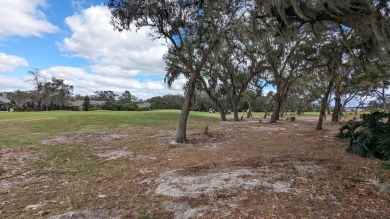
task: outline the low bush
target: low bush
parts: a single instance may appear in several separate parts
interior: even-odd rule
[[[357,154],[364,157],[374,157],[385,160],[390,160],[390,113],[380,112],[372,112],[371,114],[367,114],[363,115],[361,121],[350,121],[345,125],[340,128],[340,131],[337,137],[342,138],[350,138],[350,144],[347,151]]]

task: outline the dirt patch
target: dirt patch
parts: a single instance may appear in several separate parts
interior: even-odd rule
[[[156,181],[158,184],[156,191],[157,194],[173,197],[181,197],[196,198],[200,196],[214,196],[223,195],[228,196],[236,193],[242,190],[248,190],[256,188],[267,188],[275,191],[276,192],[289,192],[290,188],[291,182],[279,180],[281,175],[277,173],[269,175],[267,169],[256,169],[243,168],[239,169],[223,170],[217,172],[213,172],[194,176],[180,174],[180,171],[170,171],[161,175]]]
[[[5,148],[0,150],[0,162],[4,168],[6,165],[11,166],[17,166],[25,164],[30,161],[38,159],[42,154],[40,150],[36,148],[31,147],[28,147],[24,148]]]
[[[168,171],[161,174],[156,178],[147,182],[151,184],[156,184],[155,194],[169,197],[169,201],[161,202],[162,207],[168,212],[173,213],[174,218],[221,217],[247,217],[255,215],[272,215],[272,211],[281,214],[285,212],[291,212],[291,207],[296,203],[302,208],[309,203],[310,208],[314,208],[309,215],[315,216],[319,206],[335,209],[344,203],[342,192],[345,188],[334,187],[332,180],[338,175],[339,167],[328,160],[320,159],[293,159],[287,156],[278,156],[267,160],[253,159],[239,163],[232,162],[233,165],[229,168],[220,169],[214,166],[197,166],[183,169]],[[350,214],[347,209],[341,213],[330,211],[321,214],[334,217]],[[363,215],[368,215],[374,211],[377,216],[381,213],[372,206],[365,209]],[[372,188],[364,186],[361,191],[373,193]],[[345,185],[350,187],[350,182]]]
[[[187,136],[187,142],[184,144],[177,143],[171,139],[169,143],[166,143],[168,148],[190,147],[200,148],[207,149],[216,149],[218,148],[225,143],[231,141],[235,138],[235,136],[216,133],[210,133],[206,134],[200,133],[189,133]]]
[[[26,165],[30,162],[34,160],[36,160],[43,156],[42,152],[38,149],[36,148],[29,147],[25,148],[9,148],[1,149],[0,152],[0,179],[3,178],[9,177],[11,175],[19,173],[22,167]]]
[[[247,167],[239,167],[232,169],[224,169],[218,170],[206,168],[192,168],[184,170],[179,170],[169,171],[162,174],[153,182],[157,184],[155,194],[171,197],[172,201],[161,203],[167,211],[174,213],[175,218],[184,218],[201,217],[216,211],[224,205],[222,200],[220,204],[216,204],[209,200],[219,199],[229,199],[232,197],[242,197],[241,193],[256,191],[264,194],[271,193],[293,195],[299,195],[303,193],[307,190],[304,186],[299,186],[299,184],[308,183],[309,179],[302,177],[308,174],[318,174],[327,172],[326,168],[321,167],[313,163],[292,162],[291,168],[286,168],[287,164],[276,163],[255,168]],[[197,204],[193,207],[188,200],[201,199],[207,198],[202,205]],[[293,167],[299,170],[295,177],[286,177],[286,175],[293,171]],[[239,199],[234,201],[228,201],[231,205],[239,207]],[[220,213],[219,216],[224,216]]]
[[[129,135],[114,134],[102,133],[94,133],[90,134],[84,134],[69,136],[63,136],[55,138],[44,140],[40,143],[45,144],[73,144],[78,143],[90,145],[91,144],[95,144],[103,142],[107,142],[116,140],[120,140],[122,139],[132,137]]]
[[[96,155],[108,161],[113,160],[119,159],[120,158],[127,157],[131,159],[135,159],[150,160],[157,160],[157,158],[152,156],[147,156],[139,154],[133,154],[135,153],[131,151],[121,150],[117,150],[113,151],[107,151],[103,153],[99,153]]]
[[[205,213],[211,210],[212,210],[210,206],[203,206],[196,208],[191,207],[188,203],[184,202],[185,203],[182,203],[167,201],[162,203],[162,205],[168,212],[172,212],[174,214],[174,218],[177,219],[182,219],[197,218],[202,217],[206,214]]]
[[[278,132],[286,130],[286,128],[282,127],[278,124],[260,123],[257,121],[242,121],[240,122],[221,122],[221,126],[213,127],[209,129],[211,130],[224,131],[249,132],[253,131],[268,132]]]
[[[119,150],[115,151],[111,151],[104,153],[98,154],[96,155],[102,158],[105,158],[105,160],[113,160],[123,157],[132,156],[133,154],[132,152],[123,150]]]
[[[59,215],[49,217],[49,219],[62,219],[77,218],[96,219],[116,218],[119,218],[125,214],[123,210],[113,209],[115,210],[92,210],[76,211],[72,211]]]
[[[22,172],[23,167],[27,165],[32,161],[37,160],[43,157],[42,152],[35,148],[29,147],[27,148],[7,148],[0,150],[0,193],[3,193],[9,191],[9,189],[18,184],[26,181],[24,174],[27,174]]]

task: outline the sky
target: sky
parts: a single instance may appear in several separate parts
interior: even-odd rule
[[[182,89],[185,79],[181,78],[170,88],[164,83],[165,67],[162,57],[167,49],[166,42],[162,40],[152,40],[148,35],[149,29],[119,32],[114,30],[110,22],[111,17],[109,9],[105,5],[108,0],[0,0],[0,92],[12,92],[18,90],[24,91],[33,89],[33,84],[30,80],[31,76],[28,72],[35,69],[39,69],[42,76],[49,81],[52,77],[63,79],[65,83],[74,87],[73,94],[91,95],[96,91],[110,90],[120,94],[127,90],[140,99],[145,99],[155,96],[161,96],[167,94],[182,94]]]

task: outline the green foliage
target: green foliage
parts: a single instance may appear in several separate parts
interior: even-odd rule
[[[390,161],[386,161],[382,163],[383,168],[390,171]]]
[[[82,107],[83,105],[83,110],[85,111],[89,111],[90,107],[91,107],[90,104],[90,100],[89,96],[85,96],[84,101]]]
[[[163,95],[165,96],[161,96],[153,97],[147,100],[151,105],[151,109],[181,109],[184,101],[184,97],[180,95]]]
[[[373,113],[362,116],[363,120],[361,121],[351,121],[345,125],[340,128],[340,132],[336,137],[343,138],[350,138],[350,144],[347,151],[357,154],[364,157],[374,157],[386,160],[390,160],[390,113],[380,112],[373,112]]]
[[[138,218],[141,219],[154,219],[154,216],[151,214],[147,212],[144,212],[140,214]]]

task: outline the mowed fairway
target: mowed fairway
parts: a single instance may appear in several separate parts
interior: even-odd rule
[[[115,112],[105,111],[83,112],[65,112],[0,113],[0,218],[175,218],[238,218],[271,217],[286,218],[299,217],[318,218],[322,216],[330,218],[387,218],[390,211],[389,195],[383,188],[389,180],[390,172],[382,167],[382,161],[362,158],[344,151],[349,141],[333,138],[341,124],[325,122],[323,131],[315,131],[316,117],[308,116],[297,117],[296,123],[282,120],[277,124],[270,124],[267,119],[259,122],[259,113],[253,118],[238,122],[220,122],[217,113],[191,112],[187,128],[189,144],[177,144],[173,142],[177,123],[180,112],[172,110],[140,112]],[[209,127],[208,134],[202,134],[205,126]]]

